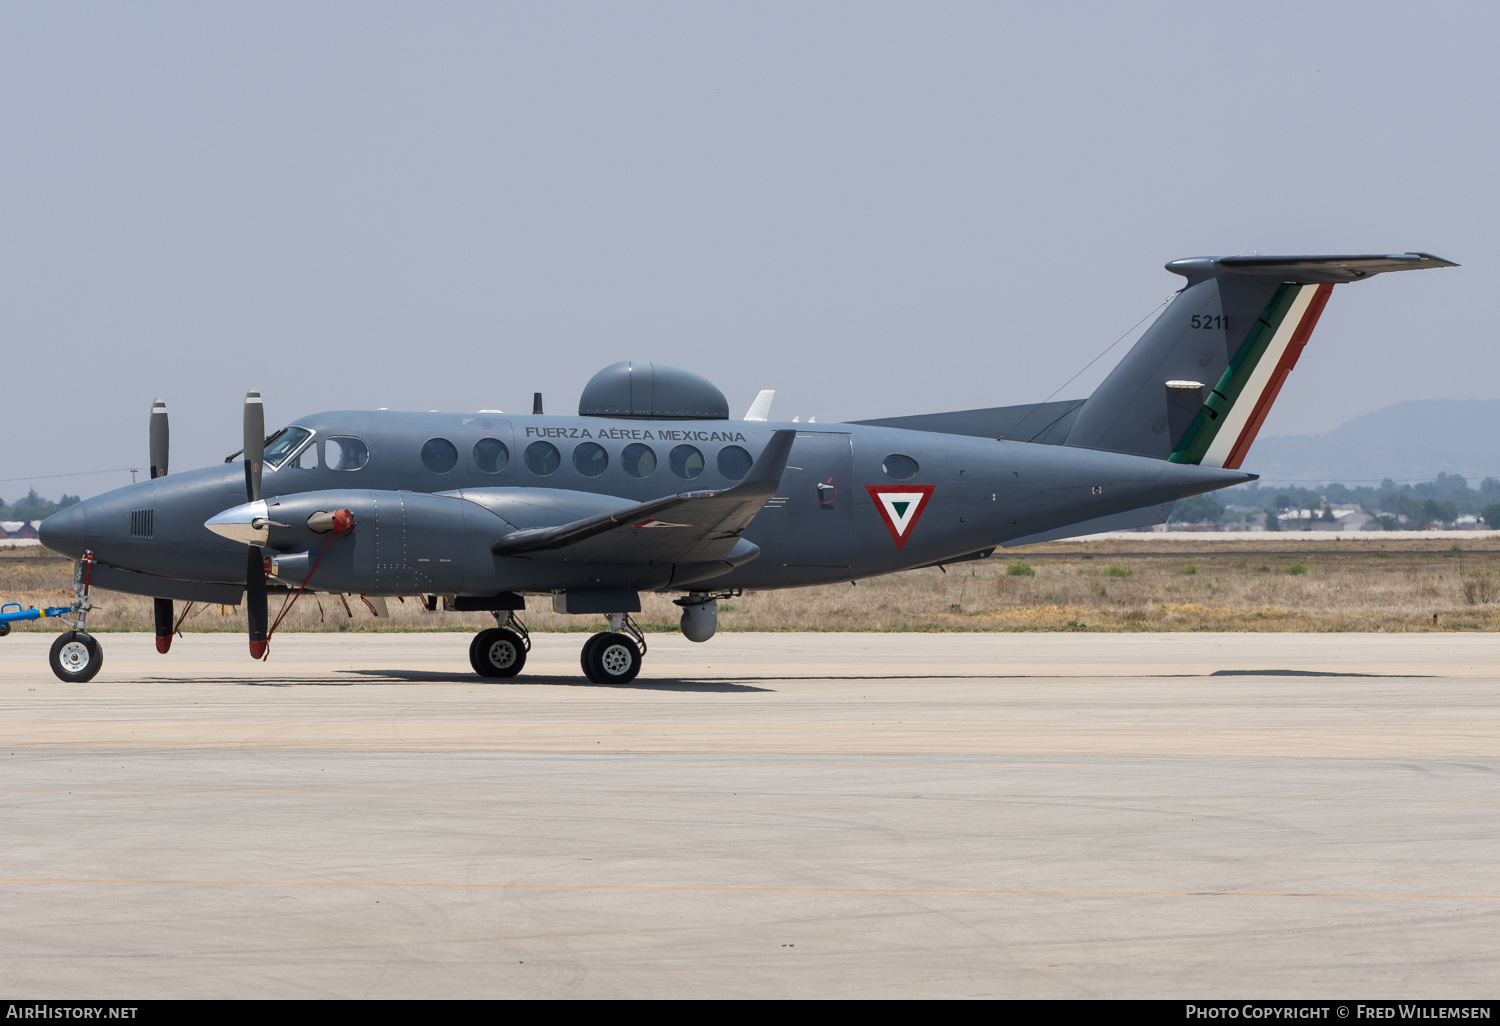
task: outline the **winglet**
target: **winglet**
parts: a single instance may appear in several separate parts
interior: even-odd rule
[[[771,407],[775,394],[775,390],[761,390],[747,411],[743,419],[747,421],[763,422],[768,420]]]
[[[745,478],[738,484],[723,494],[734,495],[763,491],[767,498],[774,494],[785,471],[796,436],[796,430],[785,429],[774,432],[770,441],[758,456]]]

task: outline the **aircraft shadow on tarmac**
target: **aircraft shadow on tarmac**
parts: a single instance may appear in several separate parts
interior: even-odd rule
[[[397,670],[351,670],[342,672],[360,675],[360,679],[296,678],[216,678],[213,683],[222,685],[283,688],[298,687],[343,687],[380,685],[401,686],[415,684],[517,685],[528,686],[546,685],[624,690],[657,690],[678,692],[729,693],[771,692],[775,689],[715,680],[653,679],[649,681],[638,680],[625,684],[597,685],[581,677],[549,677],[521,675],[510,679],[483,679],[472,674]],[[141,678],[141,683],[176,684],[184,682],[178,678]]]
[[[507,679],[483,679],[471,674],[408,670],[367,670],[343,671],[367,678],[382,678],[389,683],[433,683],[545,685],[630,690],[660,690],[678,692],[728,693],[743,692],[768,692],[774,689],[730,682],[722,680],[694,680],[653,678],[648,680],[637,679],[624,684],[596,684],[581,677],[555,677],[523,674]],[[348,681],[348,683],[375,683],[370,680]]]
[[[595,684],[582,677],[526,675],[505,679],[486,679],[462,672],[359,669],[340,671],[356,678],[218,678],[216,684],[267,687],[339,687],[378,685],[442,684],[582,687],[612,690],[649,690],[685,693],[770,693],[777,690],[724,678],[710,680],[671,678],[639,679],[623,684]],[[1050,679],[1052,675],[1022,674],[843,674],[776,676],[776,682],[825,681],[862,681],[1011,680]],[[1285,677],[1419,679],[1435,675],[1406,673],[1390,674],[1267,668],[1217,670],[1207,674],[1164,675],[1173,678],[1231,677]],[[142,683],[180,683],[179,678],[142,678]],[[746,677],[738,679],[766,682],[766,677]],[[1057,676],[1074,677],[1087,675],[1065,674]],[[1159,680],[1160,675],[1145,675]]]
[[[1392,674],[1285,669],[1232,669],[1215,671],[1209,675],[1219,677],[1226,676],[1265,676],[1343,678],[1376,678],[1409,679],[1433,676],[1426,674]]]

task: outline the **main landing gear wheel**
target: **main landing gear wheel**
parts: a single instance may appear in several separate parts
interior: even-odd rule
[[[642,653],[636,642],[625,633],[603,632],[591,637],[582,649],[581,660],[584,672],[590,681],[599,684],[625,684],[635,679],[641,669]]]
[[[471,643],[469,655],[472,667],[481,676],[493,678],[508,678],[517,675],[525,664],[527,653],[523,640],[517,632],[506,628],[491,628],[478,633]]]
[[[99,671],[102,666],[102,648],[90,634],[79,631],[70,631],[59,635],[52,645],[49,654],[49,663],[55,675],[64,682],[85,682],[91,680]]]

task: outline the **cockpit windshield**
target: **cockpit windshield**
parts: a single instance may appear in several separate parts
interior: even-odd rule
[[[281,430],[268,438],[264,453],[264,464],[277,469],[312,433],[301,427],[292,426]]]

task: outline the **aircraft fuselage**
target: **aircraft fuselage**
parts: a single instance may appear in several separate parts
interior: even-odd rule
[[[1043,530],[1160,503],[1246,479],[1247,475],[1101,451],[862,425],[389,412],[327,412],[292,422],[309,435],[275,466],[267,459],[260,492],[268,507],[267,555],[307,552],[320,563],[312,590],[389,594],[485,595],[599,588],[710,590],[793,587],[861,578],[971,556]],[[76,557],[89,548],[107,566],[165,578],[243,586],[245,547],[207,530],[205,520],[246,500],[243,465],[236,462],[145,481],[92,498],[46,522],[45,544]],[[736,567],[575,560],[563,553],[508,557],[490,552],[495,540],[514,531],[551,526],[677,493],[732,488],[778,429],[798,432],[779,487],[742,534],[759,554]],[[312,512],[350,508],[359,527],[348,540],[315,533],[305,525]]]

